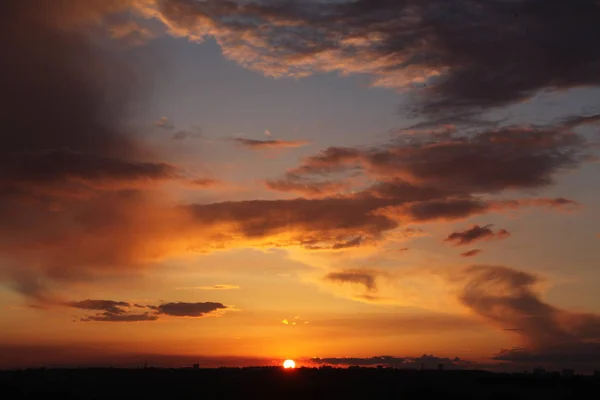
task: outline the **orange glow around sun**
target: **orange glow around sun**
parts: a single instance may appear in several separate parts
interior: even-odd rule
[[[286,369],[294,369],[295,367],[296,366],[294,361],[290,359],[284,361],[283,366]]]

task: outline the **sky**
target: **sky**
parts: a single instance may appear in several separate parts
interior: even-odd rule
[[[391,365],[401,367],[444,362],[448,367],[519,371],[537,366],[591,370],[600,366],[600,273],[599,107],[600,91],[600,3],[596,0],[454,0],[306,0],[9,0],[1,3],[0,126],[0,368],[97,365],[138,366],[145,362],[165,366],[277,365],[289,357],[301,365]]]

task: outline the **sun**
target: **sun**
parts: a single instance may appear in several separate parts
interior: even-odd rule
[[[294,369],[295,367],[296,366],[294,361],[290,359],[284,361],[283,366],[286,369]]]

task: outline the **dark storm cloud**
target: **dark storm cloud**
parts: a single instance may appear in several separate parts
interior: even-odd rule
[[[151,217],[146,216],[133,223],[136,207],[144,211],[151,196],[131,189],[146,189],[160,181],[178,178],[176,166],[156,160],[152,150],[135,139],[130,123],[130,112],[142,97],[145,82],[138,70],[125,63],[91,37],[107,16],[124,10],[131,2],[119,0],[19,0],[0,3],[0,44],[4,55],[0,63],[0,119],[2,126],[0,133],[0,248],[2,255],[0,278],[22,293],[40,299],[49,295],[46,291],[49,281],[94,278],[99,270],[116,272],[139,262],[135,231],[141,230],[132,225]]]
[[[600,6],[596,0],[518,0],[514,1],[492,0],[482,2],[433,0],[378,1],[362,0],[339,2],[299,2],[270,0],[260,2],[163,0],[159,4],[163,19],[179,33],[193,37],[216,36],[228,57],[248,67],[272,76],[304,76],[319,72],[339,71],[345,74],[368,74],[374,77],[374,85],[398,88],[422,88],[421,93],[429,107],[425,111],[434,112],[449,108],[483,108],[503,105],[528,98],[538,91],[585,86],[597,86],[600,82],[597,72],[600,65],[600,51],[595,44],[600,40]]]
[[[4,89],[0,98],[0,115],[3,122],[1,155],[3,166],[2,182],[25,178],[29,180],[57,179],[81,172],[86,176],[104,175],[120,179],[129,178],[128,168],[132,168],[134,177],[147,175],[151,178],[161,175],[161,166],[154,167],[150,164],[136,164],[135,156],[141,156],[141,149],[127,134],[125,125],[129,103],[135,99],[136,80],[132,72],[104,54],[102,50],[94,47],[78,29],[67,29],[68,23],[90,18],[114,11],[116,2],[102,2],[94,1],[81,3],[70,0],[51,2],[40,0],[4,1],[2,16],[2,30],[0,41],[6,55],[0,65],[0,83]]]
[[[136,182],[150,181],[166,179],[172,179],[176,177],[176,167],[163,163],[154,163],[130,161],[101,155],[88,154],[67,149],[56,149],[52,150],[22,153],[17,155],[8,156],[0,162],[1,171],[0,176],[0,182],[26,185],[38,183],[52,184],[67,181],[83,182],[99,186],[106,183],[117,183],[122,182],[130,185]]]
[[[492,225],[481,226],[476,225],[471,228],[461,232],[455,232],[449,235],[444,241],[452,242],[456,245],[468,245],[474,242],[482,240],[499,239],[503,239],[509,237],[510,233],[503,229],[496,232],[491,229]]]
[[[335,282],[344,283],[353,283],[363,285],[367,291],[376,291],[377,289],[376,280],[379,274],[377,271],[367,270],[344,270],[339,272],[332,272],[326,275],[325,279]]]
[[[544,301],[535,291],[535,286],[540,280],[532,274],[498,266],[474,266],[464,270],[462,275],[465,285],[460,296],[461,301],[478,315],[503,329],[509,326],[522,341],[524,348],[502,351],[496,359],[519,362],[532,361],[543,361],[564,363],[590,361],[600,362],[600,347],[597,342],[600,338],[600,314],[574,312],[558,308]]]
[[[157,313],[170,316],[181,317],[202,317],[215,311],[228,308],[226,306],[220,303],[210,302],[189,303],[181,302],[177,302],[173,303],[167,303],[157,306]]]
[[[257,150],[265,149],[284,148],[292,148],[305,146],[311,143],[307,141],[297,141],[275,140],[258,140],[242,138],[236,138],[232,140],[242,146]]]

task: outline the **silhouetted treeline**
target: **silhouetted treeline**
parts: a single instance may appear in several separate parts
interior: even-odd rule
[[[541,376],[526,374],[498,374],[481,371],[426,371],[366,368],[337,369],[331,368],[302,368],[290,371],[271,367],[258,368],[184,369],[45,369],[0,372],[0,399],[10,400],[15,399],[129,399],[157,400],[176,399],[363,399],[572,399],[600,398],[600,379],[589,376],[562,377],[558,374]]]

